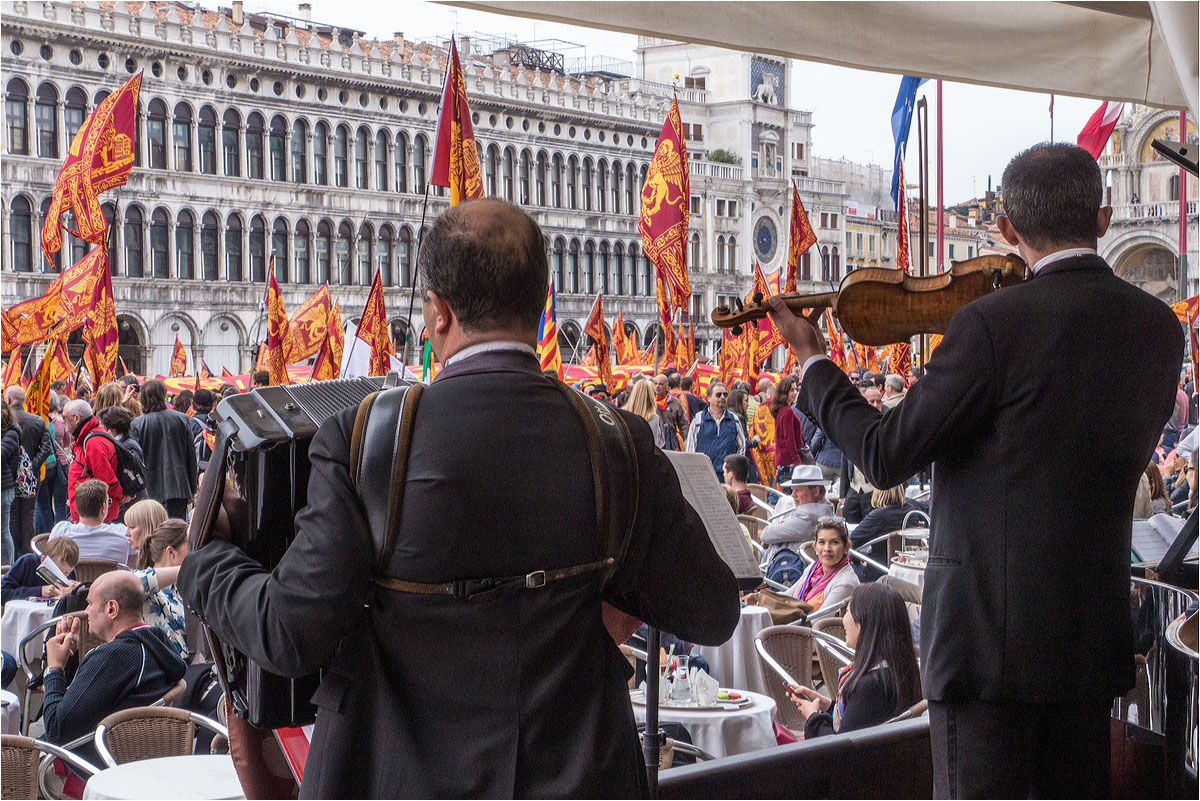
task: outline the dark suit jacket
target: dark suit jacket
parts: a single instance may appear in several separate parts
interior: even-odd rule
[[[196,453],[190,418],[182,413],[171,409],[163,409],[136,417],[131,426],[131,436],[141,446],[146,476],[146,495],[162,503],[172,499],[191,499],[196,491],[198,471]]]
[[[39,416],[23,410],[13,410],[21,432],[21,443],[30,457],[34,473],[37,474],[40,468],[52,452],[52,441],[45,420]]]
[[[645,793],[645,778],[626,683],[632,669],[603,627],[595,573],[480,603],[382,589],[372,582],[374,553],[366,516],[350,482],[348,465],[353,409],[323,424],[310,449],[309,505],[297,517],[298,536],[271,575],[229,544],[217,541],[188,556],[178,583],[185,597],[227,641],[282,675],[299,675],[329,664],[315,699],[319,712],[301,794],[305,797],[628,797]],[[502,576],[585,563],[598,558],[592,481],[582,425],[531,356],[510,352],[474,356],[445,369],[422,396],[416,418],[395,557],[385,574],[417,583]],[[603,599],[629,613],[689,641],[715,645],[729,638],[740,616],[735,579],[716,554],[697,515],[683,499],[675,473],[641,418],[622,412],[636,440],[640,481],[637,520],[629,550]]]
[[[1133,686],[1132,637],[1129,612],[1130,538],[1135,489],[1172,407],[1183,347],[1181,328],[1168,306],[1120,279],[1100,258],[1086,255],[1050,264],[1034,280],[990,294],[958,310],[922,377],[900,405],[882,415],[871,407],[831,361],[816,362],[804,375],[799,402],[877,487],[893,486],[933,461],[932,548],[925,581],[921,645],[924,689],[927,699],[1046,702],[1110,698]],[[1066,455],[1073,470],[1062,472]]]

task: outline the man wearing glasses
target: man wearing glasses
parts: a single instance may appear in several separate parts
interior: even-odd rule
[[[710,458],[719,481],[723,479],[723,468],[725,457],[732,454],[746,455],[747,436],[742,422],[726,409],[728,393],[724,383],[714,382],[709,385],[707,396],[708,405],[693,418],[688,433],[685,451],[703,453]]]

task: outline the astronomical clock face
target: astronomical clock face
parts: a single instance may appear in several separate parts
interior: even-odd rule
[[[769,217],[763,216],[756,221],[753,234],[756,253],[760,262],[765,264],[771,262],[775,255],[778,243],[777,230],[774,223]]]

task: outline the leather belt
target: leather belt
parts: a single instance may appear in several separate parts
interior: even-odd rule
[[[549,583],[590,572],[608,569],[614,565],[615,559],[611,557],[599,561],[552,570],[536,570],[529,573],[515,576],[459,580],[441,583],[423,583],[407,581],[390,577],[374,577],[374,582],[384,588],[408,593],[430,595],[444,595],[474,603],[506,596],[518,591],[541,589]]]

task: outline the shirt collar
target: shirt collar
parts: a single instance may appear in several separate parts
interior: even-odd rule
[[[1047,266],[1058,261],[1079,256],[1088,255],[1098,255],[1096,248],[1071,248],[1052,253],[1042,258],[1032,267],[1032,271],[1035,275]]]
[[[501,351],[515,351],[529,354],[536,358],[537,354],[533,347],[521,342],[498,340],[471,345],[463,349],[445,361],[443,366],[446,367],[475,355],[488,352]]]

